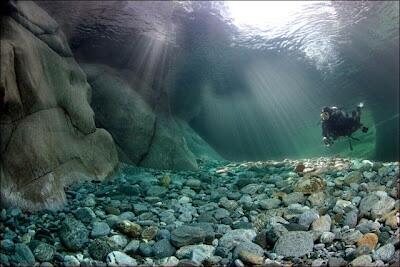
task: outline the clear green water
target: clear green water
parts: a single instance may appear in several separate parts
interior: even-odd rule
[[[265,1],[245,2],[235,1],[119,2],[80,2],[75,5],[64,4],[61,9],[49,1],[38,2],[59,22],[68,36],[75,56],[79,61],[104,63],[119,69],[126,69],[145,80],[155,91],[164,92],[161,101],[167,102],[167,111],[188,121],[193,128],[225,158],[236,160],[254,160],[330,156],[334,155],[371,158],[378,160],[397,160],[399,152],[398,138],[399,128],[399,1],[311,1],[307,2],[295,1],[284,2]],[[367,135],[359,134],[360,142],[354,142],[354,151],[350,151],[346,140],[339,142],[329,149],[324,148],[321,138],[321,128],[317,125],[321,106],[340,106],[350,111],[360,102],[365,102],[365,109],[361,120],[371,129]]]

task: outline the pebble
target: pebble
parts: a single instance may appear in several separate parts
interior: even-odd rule
[[[357,224],[358,217],[358,213],[355,211],[351,211],[347,213],[346,213],[344,217],[343,224],[349,226],[349,228],[355,228]]]
[[[303,231],[291,231],[293,232],[288,232],[278,239],[276,243],[274,248],[274,252],[281,256],[290,257],[300,257],[305,255],[308,253],[312,252],[314,244],[313,237],[310,233]]]
[[[71,255],[66,255],[64,258],[64,259],[63,263],[65,267],[73,267],[80,266],[80,262],[79,261],[75,256]]]
[[[308,210],[304,212],[298,217],[298,223],[303,226],[309,228],[311,224],[319,218],[319,215],[317,211],[313,210]]]
[[[382,260],[384,262],[388,262],[391,260],[395,253],[395,248],[393,244],[390,243],[383,246],[376,250],[375,255],[374,253],[374,258],[378,260]]]
[[[214,247],[210,245],[200,244],[198,245],[192,245],[184,246],[180,248],[176,251],[176,255],[175,256],[179,259],[188,258],[192,258],[192,260],[201,263],[206,259],[210,258],[214,255],[215,249]],[[195,259],[193,259],[193,254],[195,255]]]
[[[138,240],[132,240],[124,247],[123,252],[129,255],[134,255],[137,251],[138,250],[140,245],[140,241]]]
[[[303,203],[305,200],[304,194],[301,192],[294,192],[289,194],[288,194],[284,196],[282,200],[285,205],[288,206],[291,204]]]
[[[315,220],[312,224],[312,230],[324,232],[329,232],[331,228],[331,219],[329,215],[324,215]]]
[[[139,224],[132,222],[128,220],[122,220],[121,222],[117,223],[117,226],[118,230],[130,237],[133,238],[139,237],[141,233],[141,227]]]
[[[323,232],[320,237],[320,241],[325,244],[329,244],[333,242],[335,238],[335,234],[331,232]]]
[[[52,246],[46,243],[35,240],[37,242],[31,242],[30,245],[32,252],[36,259],[40,262],[44,262],[51,261],[55,252],[55,248]]]
[[[95,222],[94,221],[93,226],[90,236],[93,238],[95,238],[103,236],[107,236],[110,232],[111,230],[108,224],[104,222]]]
[[[147,243],[140,243],[138,251],[140,255],[142,255],[144,257],[151,257],[153,252],[151,245],[150,245]]]
[[[80,208],[76,210],[75,215],[76,218],[80,221],[86,224],[90,223],[92,221],[96,218],[96,215],[91,208],[87,207],[83,207],[85,208]]]
[[[154,257],[159,259],[172,256],[174,255],[176,250],[175,249],[171,244],[168,239],[162,239],[158,241],[153,245],[152,249]]]
[[[15,244],[15,251],[14,253],[11,257],[12,262],[16,263],[18,265],[33,265],[35,262],[35,258],[32,252],[28,246],[24,244],[20,243],[16,243],[18,244]]]
[[[110,237],[109,236],[109,240],[114,243],[117,247],[122,248],[123,248],[127,245],[128,241],[128,240],[125,236],[121,235],[114,235]]]
[[[363,236],[357,241],[357,246],[366,246],[370,248],[372,250],[374,250],[378,242],[378,237],[376,234],[372,233],[368,233]]]
[[[121,266],[137,266],[137,263],[135,259],[129,256],[122,252],[117,251],[113,251],[108,254],[106,258],[106,262],[108,265],[109,266],[116,266],[114,267]]]
[[[64,221],[61,227],[59,235],[62,243],[66,248],[72,251],[77,251],[83,248],[88,241],[89,232],[85,225],[71,217],[67,217]]]
[[[3,239],[5,240],[1,240],[0,245],[0,249],[5,252],[8,252],[9,253],[14,251],[15,245],[13,241],[8,239]]]
[[[259,202],[260,207],[265,210],[269,210],[278,208],[280,206],[282,201],[276,198],[271,198],[267,199],[264,199]]]
[[[256,233],[253,229],[234,229],[236,230],[231,230],[227,232],[223,235],[219,241],[219,246],[225,247],[226,248],[230,250],[234,248],[239,244],[245,242],[252,242],[254,238],[255,238],[257,234]]]
[[[356,243],[363,235],[360,231],[352,229],[351,230],[343,233],[341,233],[341,238],[347,245],[351,245]]]
[[[174,229],[171,233],[171,242],[174,246],[179,247],[204,242],[206,235],[205,231],[201,228],[184,225]]]
[[[194,172],[184,171],[167,171],[133,167],[121,163],[121,170],[110,180],[103,182],[80,182],[67,188],[68,205],[59,211],[34,212],[27,214],[18,209],[2,209],[0,218],[5,226],[1,228],[0,263],[6,266],[25,260],[31,251],[30,265],[41,266],[75,265],[88,266],[116,266],[127,260],[129,265],[158,266],[247,266],[268,264],[279,266],[288,263],[284,257],[291,257],[290,263],[296,266],[345,266],[349,263],[381,266],[393,264],[400,257],[396,248],[400,242],[395,238],[398,233],[396,202],[395,178],[399,168],[393,163],[380,164],[359,160],[320,158],[300,161],[287,160],[280,162],[252,162],[242,163],[200,162],[200,169]],[[19,250],[23,257],[17,255],[15,247],[30,244],[25,254]],[[293,171],[301,162],[303,170]]]
[[[106,240],[96,239],[92,241],[88,247],[88,252],[91,257],[96,260],[104,261],[107,255],[111,252],[112,252],[112,247]]]
[[[351,263],[352,266],[363,266],[368,267],[366,266],[371,266],[372,260],[372,259],[370,255],[361,255],[354,259]]]

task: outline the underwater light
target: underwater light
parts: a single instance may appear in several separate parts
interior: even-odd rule
[[[238,26],[247,26],[259,28],[263,28],[268,25],[268,27],[281,25],[286,23],[292,19],[294,14],[303,8],[307,5],[313,4],[313,1],[243,1],[227,1],[226,4],[230,13],[230,15],[234,23]]]

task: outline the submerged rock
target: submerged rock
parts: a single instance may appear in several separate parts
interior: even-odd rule
[[[85,244],[89,241],[88,237],[89,233],[86,227],[80,222],[70,217],[67,217],[64,221],[61,227],[59,235],[61,241],[64,246],[68,249],[72,251],[77,251],[83,248]]]
[[[113,172],[118,162],[117,152],[111,135],[103,129],[96,128],[93,111],[89,104],[91,92],[84,73],[74,59],[68,45],[67,39],[55,21],[33,1],[7,1],[2,8],[11,11],[2,15],[1,56],[1,86],[3,94],[1,98],[0,141],[2,174],[1,201],[3,205],[17,206],[30,211],[34,210],[59,207],[65,203],[64,187],[78,180],[91,179],[103,179]]]
[[[274,250],[277,254],[287,257],[300,257],[305,255],[308,253],[312,252],[314,244],[313,237],[310,233],[302,231],[291,231],[293,232],[288,232],[278,239],[275,245]]]
[[[179,247],[180,247],[197,243],[204,242],[204,241],[206,237],[206,233],[203,229],[199,227],[194,227],[185,225],[179,227],[175,229],[171,232],[171,242],[174,246]]]
[[[137,266],[137,263],[135,259],[129,256],[122,252],[117,251],[113,251],[108,254],[106,258],[106,261],[109,266],[113,266],[117,267],[118,266]]]

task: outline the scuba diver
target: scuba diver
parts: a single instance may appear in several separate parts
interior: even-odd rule
[[[339,137],[349,137],[349,141],[350,149],[353,150],[351,139],[359,141],[359,139],[352,137],[352,134],[361,128],[362,132],[366,133],[369,129],[360,123],[361,110],[363,107],[363,103],[360,103],[350,116],[346,112],[339,108],[335,107],[324,107],[320,115],[321,119],[323,141],[326,146],[330,146],[333,145],[333,140],[335,140]]]

